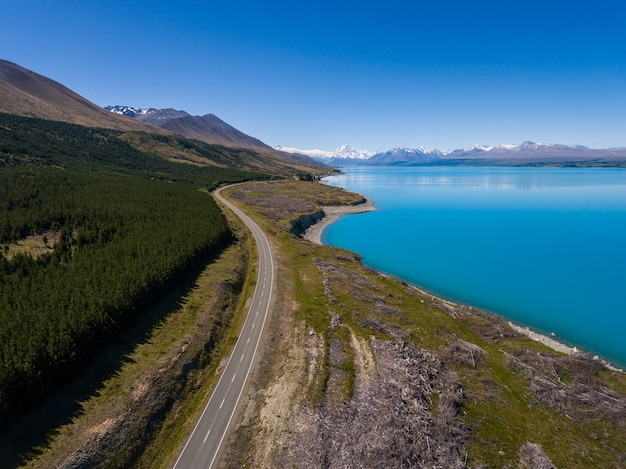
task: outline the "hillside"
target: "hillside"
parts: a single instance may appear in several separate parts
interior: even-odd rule
[[[175,135],[198,141],[210,145],[250,151],[272,168],[277,168],[295,165],[301,173],[311,172],[315,175],[329,171],[326,165],[306,155],[280,151],[268,146],[260,140],[244,133],[212,114],[201,116],[192,116],[185,112],[172,109],[144,109],[125,106],[108,106],[104,108],[114,113],[131,117],[138,120],[155,124]],[[254,166],[256,170],[259,166]]]
[[[212,114],[208,114],[204,116],[187,116],[168,120],[162,124],[162,128],[166,129],[175,134],[202,141],[206,143],[240,147],[271,150],[271,148],[258,139],[249,136],[231,126]]]
[[[60,121],[94,127],[101,127],[122,130],[139,130],[160,133],[165,131],[129,118],[110,113],[59,83],[8,61],[0,59],[0,112],[17,115]]]
[[[159,156],[182,162],[261,172],[274,175],[323,174],[329,172],[326,166],[307,157],[278,152],[260,141],[241,132],[210,114],[203,117],[193,117],[184,112],[171,109],[161,110],[145,113],[133,113],[131,108],[124,108],[118,112],[112,112],[98,106],[59,83],[8,61],[0,60],[0,113],[58,121],[90,127],[110,129],[132,133],[125,137],[119,136],[141,151],[150,151]],[[180,139],[167,140],[166,135],[187,137],[187,144]],[[144,137],[138,136],[135,132],[140,132]],[[214,156],[221,162],[213,161]]]

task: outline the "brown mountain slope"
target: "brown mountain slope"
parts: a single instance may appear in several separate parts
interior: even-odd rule
[[[170,131],[175,134],[205,142],[211,144],[216,144],[233,147],[272,150],[273,149],[259,140],[240,131],[223,121],[213,114],[208,114],[203,116],[188,116],[167,120],[161,127]]]
[[[157,128],[129,118],[111,113],[105,110],[55,81],[8,61],[0,59],[0,112],[30,117],[34,117],[71,123],[93,127],[101,127],[122,130],[141,130],[160,133],[167,133]]]
[[[213,114],[209,114],[202,116],[186,116],[167,120],[160,126],[176,135],[196,140],[213,145],[218,145],[233,148],[251,150],[255,152],[268,163],[280,166],[286,165],[293,166],[305,165],[301,170],[311,171],[311,167],[318,169],[326,166],[306,155],[294,154],[278,151],[256,138],[249,136],[223,121]]]
[[[57,82],[11,62],[0,59],[0,112],[28,117],[33,117],[70,123],[91,127],[100,127],[126,131],[142,131],[154,134],[175,134],[209,144],[238,149],[251,152],[239,156],[240,161],[234,167],[226,162],[225,166],[281,174],[304,173],[318,174],[324,171],[325,166],[307,157],[294,156],[278,152],[262,142],[239,131],[211,114],[201,117],[187,117],[171,119],[173,123],[162,126],[151,125],[136,119],[109,111],[93,103]],[[142,137],[126,137],[141,151],[155,151],[155,148],[146,148],[138,142]],[[181,161],[187,160],[197,162],[185,152],[176,151],[176,160]],[[173,148],[169,148],[155,153],[170,159]]]

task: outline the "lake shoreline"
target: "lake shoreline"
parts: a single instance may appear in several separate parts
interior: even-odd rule
[[[376,209],[372,200],[365,198],[366,202],[356,205],[332,206],[322,208],[324,215],[319,221],[309,227],[302,235],[303,238],[311,242],[319,245],[323,245],[321,238],[324,230],[330,225],[346,215],[364,213],[372,211]],[[586,353],[574,346],[570,346],[547,335],[536,332],[527,326],[523,326],[514,323],[505,318],[510,327],[517,332],[530,338],[560,353],[571,355],[578,353]],[[606,368],[610,370],[624,373],[624,370],[613,365],[609,362],[596,355],[591,359],[599,361]],[[425,290],[413,284],[412,287],[421,292],[435,297],[441,301],[452,304],[457,304]],[[496,313],[490,312],[490,314],[498,314]]]
[[[355,205],[330,206],[322,207],[323,217],[317,222],[309,227],[302,235],[303,238],[316,244],[322,245],[321,238],[324,230],[331,224],[338,220],[343,216],[351,214],[355,214],[364,213],[376,210],[373,201],[364,197],[365,202]]]

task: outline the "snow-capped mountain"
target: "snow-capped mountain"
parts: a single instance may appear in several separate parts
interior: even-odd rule
[[[305,150],[292,147],[286,147],[278,145],[274,147],[275,150],[283,152],[297,154],[305,155],[318,159],[326,158],[333,153],[325,150],[317,149]]]
[[[491,164],[508,166],[523,165],[552,165],[589,164],[598,165],[601,161],[611,165],[618,159],[623,160],[626,156],[626,148],[592,149],[579,145],[550,144],[525,141],[520,144],[503,144],[495,146],[477,145],[462,149],[450,150],[426,149],[422,147],[416,149],[406,148],[395,148],[391,150],[374,154],[345,145],[331,153],[320,150],[301,150],[292,148],[276,147],[280,150],[308,155],[331,166],[358,165],[434,165]]]
[[[344,144],[339,148],[334,151],[330,156],[330,158],[342,158],[351,159],[364,160],[370,158],[375,153],[355,148]]]
[[[105,109],[111,112],[129,117],[151,124],[159,126],[168,120],[177,118],[191,116],[186,112],[177,110],[170,108],[165,109],[145,108],[139,108],[128,106],[123,106],[118,105],[114,106],[106,106]]]
[[[240,148],[251,148],[267,150],[272,149],[261,141],[242,132],[212,114],[201,116],[193,116],[186,112],[168,108],[164,109],[146,108],[140,108],[129,106],[121,106],[108,106],[103,108],[113,113],[119,114],[160,127],[176,135],[201,141],[210,144],[214,144]]]
[[[451,158],[526,158],[549,157],[561,156],[578,157],[586,156],[591,154],[602,153],[607,150],[593,150],[583,146],[577,145],[548,144],[529,141],[525,141],[520,144],[504,144],[496,146],[486,146],[476,145],[466,149],[459,149],[449,153],[447,156]]]
[[[304,154],[330,165],[337,164],[349,164],[366,160],[371,157],[374,153],[349,146],[344,144],[333,152],[316,149],[312,150],[304,150],[295,148],[278,146],[274,149],[281,151],[292,153]]]
[[[429,150],[422,147],[417,149],[401,148],[395,148],[386,152],[377,153],[367,160],[367,164],[412,164],[424,162],[431,162],[440,159],[447,154],[445,151],[434,149]]]

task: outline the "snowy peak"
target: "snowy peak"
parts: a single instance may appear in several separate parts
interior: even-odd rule
[[[327,151],[318,149],[306,150],[290,147],[276,146],[275,149],[281,151],[291,153],[296,153],[310,156],[316,159],[324,162],[333,164],[335,161],[342,160],[365,160],[371,157],[375,153],[351,147],[351,146],[345,144],[334,151]]]
[[[275,150],[288,153],[305,155],[310,156],[317,159],[322,159],[328,157],[331,153],[327,151],[318,149],[304,150],[292,147],[286,147],[278,145],[274,147]]]
[[[135,118],[139,115],[144,111],[150,111],[152,108],[145,110],[138,108],[133,107],[116,105],[117,106],[107,106],[103,109],[105,109],[116,114],[123,115],[128,117]]]
[[[422,147],[417,149],[401,148],[395,148],[386,152],[378,153],[372,156],[367,162],[371,164],[391,164],[395,165],[402,164],[413,164],[433,161],[442,157],[444,153],[439,150],[428,150]]]
[[[106,106],[105,109],[113,113],[123,115],[129,117],[151,124],[159,126],[168,120],[177,118],[191,116],[186,112],[177,110],[170,108],[165,109],[145,108],[141,108],[117,105],[115,106]]]
[[[505,144],[494,146],[476,145],[463,149],[450,150],[428,149],[421,147],[414,149],[397,147],[385,152],[381,152],[374,154],[345,145],[332,152],[325,152],[321,150],[300,150],[277,147],[285,151],[291,151],[311,156],[331,166],[356,165],[436,165],[483,164],[494,164],[506,166],[512,166],[524,164],[563,165],[584,161],[601,160],[613,161],[618,158],[626,158],[626,149],[595,150],[579,145],[546,144],[529,141],[525,141],[519,144]]]
[[[351,147],[351,146],[344,144],[333,152],[330,156],[330,158],[339,158],[358,159],[362,160],[367,159],[373,155],[373,153],[368,151],[363,150]]]

